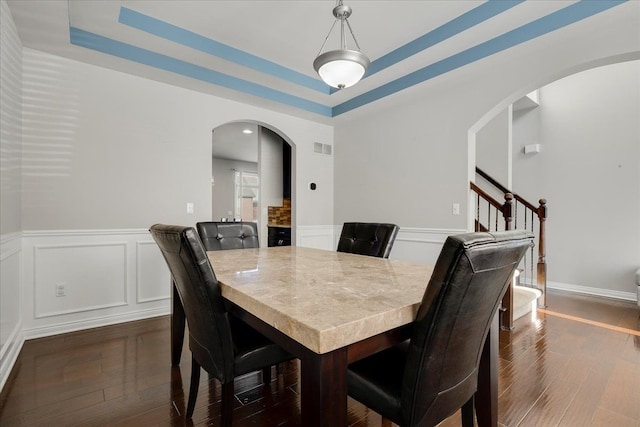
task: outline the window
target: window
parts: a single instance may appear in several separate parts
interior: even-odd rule
[[[235,171],[234,210],[234,219],[238,220],[258,222],[259,188],[259,175],[254,172]]]

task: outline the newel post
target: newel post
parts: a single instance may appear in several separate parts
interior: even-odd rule
[[[505,222],[505,230],[511,230],[513,225],[513,200],[514,196],[510,193],[505,193],[504,197],[505,201],[503,205],[503,215]]]
[[[500,329],[509,331],[514,329],[513,323],[514,323],[513,315],[514,307],[514,294],[515,278],[513,278],[502,299],[500,313]],[[502,208],[503,215],[505,223],[505,230],[511,230],[513,222],[513,195],[510,193],[505,193],[504,197],[505,201]]]
[[[539,220],[539,231],[538,252],[537,275],[537,283],[542,292],[542,296],[539,300],[538,305],[543,308],[547,307],[546,298],[546,286],[547,282],[546,275],[547,271],[546,260],[546,232],[545,228],[547,215],[546,199],[539,199],[540,204],[537,211]]]

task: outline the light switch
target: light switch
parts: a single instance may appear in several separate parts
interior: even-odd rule
[[[194,204],[190,202],[188,202],[186,207],[187,213],[188,214],[193,214],[194,212]]]
[[[453,203],[452,208],[452,214],[455,215],[460,215],[460,204],[458,203]]]

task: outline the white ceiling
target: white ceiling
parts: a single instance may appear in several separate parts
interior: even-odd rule
[[[128,0],[120,1],[62,0],[8,0],[9,6],[24,46],[62,56],[229,98],[320,120],[325,120],[410,86],[407,74],[418,71],[417,83],[441,76],[454,69],[555,29],[553,24],[571,25],[581,13],[572,11],[587,7],[584,2],[558,0],[502,1],[355,1],[344,0],[354,10],[350,22],[362,51],[372,59],[372,70],[385,62],[379,58],[391,53],[387,67],[368,76],[354,87],[331,93],[315,74],[312,64],[334,20],[332,13],[335,1],[275,1],[178,1]],[[414,52],[407,44],[423,36]],[[333,49],[339,47],[330,40],[326,48]]]
[[[255,163],[258,163],[258,125],[252,123],[242,122],[234,122],[225,124],[214,129],[212,140],[212,156],[217,158]],[[247,134],[242,131],[251,130],[252,134]]]

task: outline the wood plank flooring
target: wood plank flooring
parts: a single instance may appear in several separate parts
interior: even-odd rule
[[[0,426],[204,426],[219,425],[219,385],[203,374],[193,421],[183,419],[190,372],[190,358],[186,345],[180,367],[170,367],[169,317],[151,319],[27,341],[0,396]],[[499,422],[501,426],[619,426],[640,427],[640,329],[639,308],[633,303],[550,292],[547,310],[519,319],[513,332],[500,332]],[[259,374],[251,374],[236,380],[235,426],[300,426],[300,394],[297,361],[284,365],[283,373],[267,386],[261,384]],[[377,427],[381,425],[381,416],[350,399],[349,404],[349,425],[355,427]],[[441,423],[447,427],[460,425],[459,413]]]

